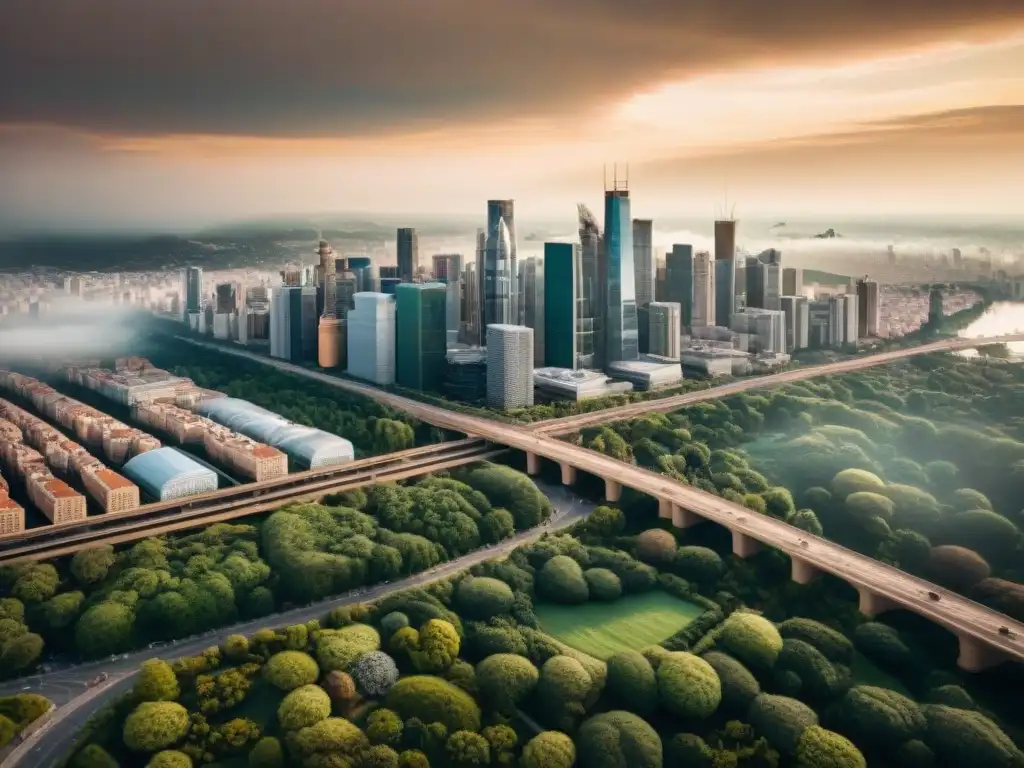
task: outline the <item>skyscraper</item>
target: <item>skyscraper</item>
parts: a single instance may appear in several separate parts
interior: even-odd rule
[[[532,256],[524,260],[520,265],[520,295],[523,308],[523,324],[534,329],[534,363],[536,367],[544,366],[545,344],[545,298],[544,294],[545,274],[543,257]]]
[[[715,260],[734,260],[736,253],[736,221],[732,218],[725,220],[717,220],[714,224],[714,256]]]
[[[412,282],[416,276],[419,270],[418,234],[415,228],[398,228],[397,233],[397,251],[398,277],[403,282]]]
[[[522,326],[503,324],[492,324],[487,327],[487,404],[491,407],[506,409],[530,406],[534,403],[533,368],[533,329]]]
[[[674,244],[671,251],[666,257],[665,301],[679,304],[681,309],[680,318],[681,324],[680,331],[691,325],[694,299],[694,257],[692,244]]]
[[[395,384],[395,372],[396,306],[394,297],[386,294],[368,292],[355,294],[354,299],[355,308],[348,315],[348,374],[384,386]]]
[[[799,296],[803,294],[802,271],[801,269],[787,267],[782,269],[782,295],[787,296]]]
[[[785,352],[792,354],[794,351],[808,347],[809,343],[809,314],[808,301],[805,296],[782,296],[780,302],[786,321],[786,345]]]
[[[715,263],[708,252],[699,252],[694,256],[693,265],[693,299],[690,326],[695,327],[706,327],[716,325]]]
[[[319,262],[318,277],[321,284],[319,290],[322,297],[322,310],[318,327],[317,358],[319,366],[326,369],[338,367],[343,356],[341,349],[341,322],[338,315],[338,288],[336,280],[336,261],[334,251],[326,240],[320,240],[317,253]]]
[[[604,236],[607,264],[606,328],[605,365],[611,362],[635,360],[639,357],[633,248],[629,193],[625,184],[614,178],[612,188],[605,191],[605,231]]]
[[[681,354],[680,333],[681,323],[681,306],[676,302],[652,302],[649,306],[649,316],[650,328],[649,332],[650,346],[650,354],[679,360]]]
[[[199,267],[187,267],[183,272],[183,294],[186,313],[201,312],[203,301],[203,270]]]
[[[632,219],[634,269],[635,273],[635,301],[638,308],[645,306],[654,300],[654,289],[656,268],[653,247],[653,221],[645,219]]]
[[[412,389],[424,391],[438,391],[444,376],[446,345],[446,286],[441,283],[411,284],[402,283],[397,287],[395,307],[396,338],[395,361],[395,380],[398,385]]]
[[[605,293],[607,266],[605,243],[595,216],[585,205],[577,205],[581,249],[580,286],[578,294],[577,329],[578,327],[577,352],[579,356],[579,367],[587,369],[603,369],[605,341],[604,335],[606,306]]]
[[[736,312],[736,261],[732,259],[716,259],[713,264],[715,286],[714,290],[715,298],[715,312],[712,324],[723,327],[730,327],[732,315]]]
[[[271,356],[295,362],[312,361],[317,359],[317,346],[318,342],[316,308],[316,286],[283,286],[274,290],[271,305],[270,332]]]
[[[880,316],[880,294],[879,283],[866,277],[857,282],[858,314],[858,337],[877,337],[879,332]]]
[[[592,332],[583,334],[578,327],[583,302],[580,297],[581,246],[571,243],[561,243],[547,242],[544,247],[544,354],[543,365],[569,369],[582,367],[579,353],[580,341],[592,342]]]
[[[514,202],[510,200],[490,200],[487,204],[488,215],[484,256],[484,313],[483,324],[519,324],[519,309],[517,285],[518,277],[517,248],[515,238]]]
[[[754,352],[783,353],[786,349],[786,315],[781,311],[750,307],[733,315],[731,328],[745,338],[747,351]]]

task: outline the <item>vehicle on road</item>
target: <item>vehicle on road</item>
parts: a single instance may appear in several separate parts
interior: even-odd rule
[[[933,591],[929,591],[928,596],[930,600],[937,601],[941,599],[941,596],[937,593]]]

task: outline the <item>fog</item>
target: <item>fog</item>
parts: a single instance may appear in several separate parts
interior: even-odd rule
[[[11,327],[0,323],[0,362],[26,359],[56,361],[67,358],[78,359],[85,357],[105,357],[120,354],[131,344],[138,328],[138,318],[127,312],[112,314],[108,308],[103,318],[77,313],[75,317],[48,317],[46,324]]]

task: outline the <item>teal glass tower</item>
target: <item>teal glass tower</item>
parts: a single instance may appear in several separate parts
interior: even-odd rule
[[[573,243],[561,243],[547,242],[544,247],[544,266],[545,270],[544,293],[544,362],[545,366],[572,369],[580,368],[578,339],[579,309],[578,297],[580,286],[580,246]]]
[[[439,283],[414,284],[403,283],[396,286],[396,351],[395,355],[396,371],[395,381],[399,386],[422,391],[439,391],[445,374],[446,356],[446,285]]]
[[[605,363],[638,359],[639,355],[632,224],[630,200],[627,185],[616,178],[611,189],[605,190],[605,240],[607,271]]]

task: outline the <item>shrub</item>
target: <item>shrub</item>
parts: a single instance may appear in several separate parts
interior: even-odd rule
[[[379,708],[370,713],[367,719],[366,734],[372,744],[381,744],[395,747],[401,742],[404,725],[402,720],[394,711],[384,708]]]
[[[430,768],[429,760],[425,754],[418,750],[404,750],[399,755],[399,768]]]
[[[306,653],[298,651],[283,651],[272,655],[263,668],[263,675],[270,684],[283,691],[291,691],[303,686],[315,683],[319,676],[320,670],[315,660]]]
[[[767,670],[773,666],[783,644],[782,638],[774,624],[766,619],[755,614],[738,612],[730,615],[723,624],[721,634],[716,642],[722,649],[755,670]]]
[[[576,757],[576,748],[571,738],[565,734],[558,731],[545,731],[532,738],[524,747],[520,760],[520,768],[573,768]]]
[[[175,750],[166,750],[160,752],[153,756],[147,765],[147,768],[192,768],[193,764],[191,757],[183,752]]]
[[[722,685],[714,668],[700,657],[684,651],[674,651],[663,658],[658,666],[658,699],[671,712],[681,717],[699,719],[707,717],[713,713],[722,702]]]
[[[923,709],[927,722],[927,744],[949,764],[964,768],[1016,768],[1024,762],[1024,757],[1010,738],[993,722],[980,713],[938,705],[925,705]]]
[[[174,701],[181,694],[176,675],[170,665],[165,661],[158,659],[149,659],[141,663],[138,678],[134,687],[134,692],[137,699],[141,701]]]
[[[896,764],[908,768],[931,768],[935,762],[935,756],[931,749],[921,740],[912,740],[901,745],[895,754]]]
[[[988,578],[979,582],[974,586],[971,594],[972,598],[1009,616],[1019,621],[1024,621],[1024,584],[998,578]]]
[[[451,666],[458,657],[461,641],[458,633],[452,624],[440,619],[431,619],[423,625],[419,632],[417,649],[410,654],[417,670],[424,672],[440,672]]]
[[[123,729],[123,740],[128,749],[138,752],[155,752],[172,747],[184,738],[188,731],[190,723],[188,711],[182,706],[174,702],[161,701],[159,702],[143,702],[125,719]]]
[[[321,669],[325,671],[346,670],[362,655],[380,648],[380,636],[374,628],[363,624],[354,624],[342,628],[329,635],[321,637],[317,642],[316,657]]]
[[[536,667],[527,659],[518,655],[501,653],[488,656],[476,666],[476,680],[482,699],[488,707],[500,711],[509,711],[533,691],[538,683],[540,674]]]
[[[855,686],[848,691],[839,702],[836,712],[836,717],[842,731],[859,744],[878,749],[894,749],[904,742],[920,737],[926,731],[926,720],[919,706],[911,700],[893,690],[871,686]]]
[[[763,735],[774,747],[787,754],[794,754],[805,730],[818,724],[818,717],[814,710],[799,700],[783,696],[767,694],[761,694],[753,700],[747,714],[747,720],[759,735]]]
[[[979,552],[986,556],[996,559],[1009,555],[1016,549],[1021,538],[1021,533],[1015,524],[1005,517],[990,510],[976,509],[958,513],[942,522],[940,540],[947,541]]]
[[[607,673],[606,686],[614,698],[615,702],[627,710],[640,715],[650,714],[654,709],[657,701],[658,687],[655,671],[650,662],[640,652],[628,650],[614,655],[607,660]]]
[[[695,734],[687,733],[679,733],[672,737],[668,749],[670,764],[674,766],[684,766],[688,768],[713,768],[715,753],[701,737]]]
[[[74,755],[70,763],[70,768],[119,768],[119,764],[107,751],[97,744],[88,744]]]
[[[227,637],[222,645],[222,651],[225,657],[233,661],[240,661],[245,659],[249,653],[249,642],[246,636],[239,634],[232,634]]]
[[[467,577],[460,583],[456,592],[456,604],[461,614],[471,618],[487,620],[491,617],[507,614],[511,609],[514,597],[512,589],[505,583],[497,579],[485,577]]]
[[[622,594],[622,585],[620,579],[613,571],[602,568],[593,568],[584,572],[584,576],[587,583],[590,598],[599,601],[610,602],[618,599]]]
[[[536,588],[539,595],[544,598],[553,602],[565,604],[576,604],[586,602],[589,598],[589,590],[581,567],[576,561],[565,555],[556,555],[545,562],[536,578]]]
[[[926,570],[932,578],[942,584],[959,591],[968,590],[976,584],[988,578],[991,574],[991,568],[986,560],[979,554],[973,550],[958,546],[945,545],[933,547]]]
[[[857,469],[846,469],[836,474],[831,483],[832,494],[838,499],[845,499],[852,494],[859,492],[870,492],[881,493],[886,484],[876,475],[868,471]]]
[[[663,747],[657,732],[645,721],[632,713],[621,711],[610,711],[586,720],[581,726],[576,740],[581,768],[663,768]]]
[[[949,498],[949,502],[956,512],[964,512],[972,510],[992,510],[993,506],[987,497],[979,491],[968,488],[962,488],[952,492]]]
[[[409,619],[407,615],[399,611],[393,611],[384,616],[381,620],[380,625],[383,638],[387,640],[398,631],[410,625]]]
[[[380,698],[385,696],[398,679],[399,671],[395,662],[390,656],[380,651],[372,651],[363,655],[355,664],[352,669],[351,675],[361,693],[369,698]]]
[[[476,766],[487,766],[490,762],[490,746],[484,737],[477,733],[463,730],[451,734],[445,745],[445,751],[451,765],[460,768],[470,768]]]
[[[934,688],[928,692],[926,698],[928,703],[945,705],[953,708],[969,710],[975,710],[978,708],[972,697],[965,689],[958,685],[953,684],[949,684]]]
[[[760,693],[760,686],[756,678],[742,663],[728,655],[717,651],[712,651],[703,655],[703,659],[714,669],[720,681],[722,694],[722,706],[729,711],[745,714],[750,704]]]
[[[799,639],[789,638],[784,641],[783,648],[778,657],[775,667],[777,671],[792,671],[800,677],[805,691],[815,700],[823,702],[842,694],[849,682],[849,676],[844,668],[838,669],[819,651],[813,646]]]
[[[324,688],[333,701],[340,703],[345,703],[350,702],[357,697],[357,691],[355,683],[353,679],[349,674],[339,671],[332,671],[326,675],[322,684]]]
[[[291,743],[299,755],[310,756],[315,754],[334,753],[344,758],[359,755],[369,747],[367,738],[359,728],[346,719],[329,717],[311,726],[304,728],[295,733]],[[344,766],[344,763],[331,763],[327,764]]]
[[[879,493],[861,491],[849,495],[845,501],[845,507],[852,516],[862,520],[869,520],[873,518],[882,518],[889,521],[893,516],[895,507],[892,501]]]
[[[900,670],[905,671],[914,666],[914,660],[911,651],[903,642],[897,630],[880,622],[868,622],[857,627],[854,634],[855,646],[868,658],[888,670]]]
[[[386,698],[385,705],[396,712],[405,720],[415,717],[426,723],[440,722],[451,732],[462,730],[478,731],[480,726],[480,710],[474,699],[464,691],[442,679],[434,676],[419,675],[401,678],[391,690]]]
[[[843,634],[819,622],[805,618],[792,618],[778,624],[778,631],[784,639],[799,639],[812,645],[831,661],[848,665],[853,662],[854,652],[853,643]]]
[[[823,527],[817,515],[813,510],[805,508],[787,514],[785,521],[789,524],[814,536],[823,536]]]
[[[90,658],[122,651],[130,647],[134,620],[134,613],[132,609],[120,603],[107,601],[95,604],[84,612],[77,622],[75,628],[75,644],[84,657]]]
[[[691,546],[678,547],[674,563],[674,569],[681,576],[689,580],[705,586],[711,586],[717,583],[723,574],[724,566],[722,559],[715,551],[707,547]]]
[[[547,660],[541,668],[537,691],[540,700],[551,703],[561,703],[582,702],[590,692],[593,682],[591,677],[580,661],[567,655],[557,655]]]
[[[643,562],[656,567],[661,567],[671,565],[675,559],[677,545],[675,537],[668,531],[661,529],[648,529],[637,537],[635,545],[635,556]]]
[[[311,726],[329,717],[331,713],[331,700],[328,694],[321,688],[315,685],[305,685],[290,692],[281,702],[277,711],[278,720],[282,728],[286,730],[297,730]]]
[[[867,768],[867,763],[862,754],[852,742],[840,735],[813,724],[805,730],[799,741],[796,752],[796,768]]]
[[[248,761],[249,768],[285,768],[285,758],[282,746],[279,740],[273,737],[263,737],[256,744],[249,754]]]

